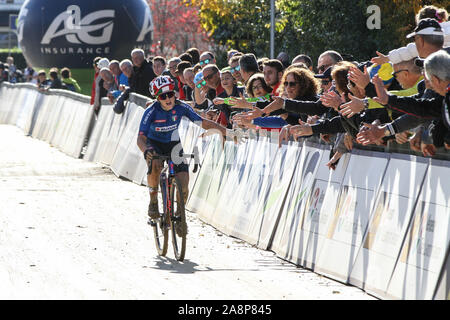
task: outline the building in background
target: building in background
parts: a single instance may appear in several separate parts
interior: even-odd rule
[[[15,21],[19,13],[21,7],[25,0],[0,0],[0,48],[12,48],[18,46],[18,41],[15,26]]]

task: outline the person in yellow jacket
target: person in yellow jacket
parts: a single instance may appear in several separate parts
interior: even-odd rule
[[[81,89],[79,85],[76,80],[71,77],[71,73],[70,69],[66,67],[61,70],[61,75],[63,86],[64,87],[69,90],[79,93],[81,93]]]

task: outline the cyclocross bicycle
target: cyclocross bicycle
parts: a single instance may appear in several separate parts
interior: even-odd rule
[[[185,205],[183,200],[181,183],[175,173],[174,164],[169,156],[154,155],[149,163],[149,169],[148,174],[151,174],[153,160],[160,159],[168,163],[162,170],[159,179],[162,201],[159,201],[160,213],[160,217],[156,219],[149,219],[147,223],[153,227],[155,243],[159,255],[165,256],[168,248],[168,238],[169,230],[171,230],[173,247],[175,256],[178,261],[183,261],[185,256],[186,247],[187,225],[185,213]],[[187,157],[193,159],[195,158],[193,154],[184,154],[183,157]],[[195,174],[199,165],[195,163],[193,171]]]

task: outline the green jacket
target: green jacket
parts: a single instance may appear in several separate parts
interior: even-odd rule
[[[76,80],[72,78],[65,78],[67,79],[62,79],[62,82],[67,85],[68,85],[69,88],[73,86],[74,87],[76,92],[79,93],[81,92],[81,89]]]

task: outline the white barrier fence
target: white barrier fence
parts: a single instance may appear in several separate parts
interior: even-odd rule
[[[450,162],[425,159],[418,157],[358,150],[344,156],[339,162],[335,171],[330,171],[325,165],[331,155],[328,147],[307,142],[290,142],[280,147],[264,131],[237,145],[227,140],[224,145],[216,135],[198,139],[203,129],[187,121],[183,121],[180,130],[184,151],[190,153],[197,149],[202,166],[196,174],[190,174],[188,209],[197,213],[201,219],[227,234],[244,240],[260,248],[272,250],[283,259],[345,283],[355,285],[380,298],[397,299],[450,299],[450,262],[449,257],[450,223]],[[84,144],[88,141],[84,160],[108,164],[115,174],[139,184],[146,184],[146,164],[136,144],[138,128],[143,113],[144,97],[132,95],[123,114],[114,114],[111,105],[105,104],[95,121],[88,97],[61,90],[53,90],[48,93],[40,93],[33,86],[2,84],[0,88],[0,124],[11,124],[23,129],[26,134],[48,142],[71,156],[79,158]]]

